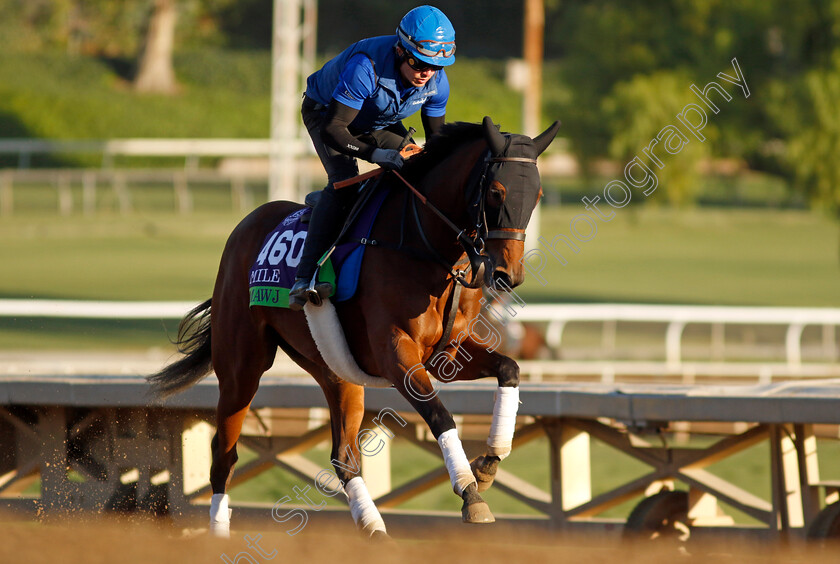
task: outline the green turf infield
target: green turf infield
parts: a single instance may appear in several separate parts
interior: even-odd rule
[[[668,303],[818,307],[840,307],[840,267],[838,261],[836,225],[818,213],[795,210],[767,210],[711,209],[679,210],[654,208],[618,210],[611,222],[596,220],[597,232],[574,253],[561,242],[558,246],[568,263],[564,266],[541,245],[546,262],[538,280],[536,268],[518,292],[528,303],[601,302]],[[229,232],[244,215],[221,202],[211,210],[201,209],[187,216],[149,206],[125,215],[107,209],[88,216],[78,213],[62,217],[53,210],[22,210],[0,221],[0,298],[26,299],[37,298],[100,300],[175,300],[202,301],[211,294],[221,252]],[[53,348],[139,348],[169,345],[161,320],[141,322],[0,318],[0,349]],[[546,242],[570,231],[570,220],[586,211],[580,206],[565,205],[543,208],[541,233]]]

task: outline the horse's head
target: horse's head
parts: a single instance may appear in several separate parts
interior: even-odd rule
[[[482,255],[484,284],[499,290],[514,288],[523,282],[525,274],[523,264],[525,231],[532,213],[542,194],[539,172],[536,165],[536,158],[544,151],[554,138],[561,124],[557,121],[535,139],[525,135],[500,133],[489,117],[485,117],[482,124],[485,138],[491,152],[471,210],[480,229],[478,235],[486,242]]]

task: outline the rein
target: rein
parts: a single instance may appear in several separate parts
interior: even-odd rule
[[[437,207],[430,203],[425,196],[395,170],[390,171],[407,186],[421,203],[430,209],[454,231],[458,233],[459,239],[465,230],[462,230],[441,212]]]
[[[467,234],[465,229],[461,229],[453,222],[410,183],[396,171],[391,172],[407,186],[416,198],[412,200],[412,208],[414,219],[424,246],[432,253],[433,258],[439,262],[460,285],[469,288],[480,288],[481,282],[476,280],[476,274],[483,259],[484,245],[481,239],[474,241]],[[429,241],[422,226],[416,204],[418,200],[428,208],[450,228],[456,233],[456,239],[468,256],[471,270],[473,271],[473,281],[467,281],[465,277],[465,270],[455,270],[450,264],[434,247]]]

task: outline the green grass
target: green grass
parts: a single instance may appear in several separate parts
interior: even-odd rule
[[[840,269],[837,262],[837,226],[818,214],[794,210],[726,210],[704,209],[681,211],[661,208],[619,211],[610,223],[598,222],[598,232],[590,242],[580,243],[580,253],[563,252],[569,264],[562,266],[547,252],[543,286],[533,273],[518,291],[528,302],[621,302],[840,307]],[[0,298],[40,298],[120,300],[204,300],[211,294],[221,252],[228,234],[244,214],[229,211],[229,198],[216,193],[213,206],[196,199],[198,211],[182,217],[168,207],[135,197],[136,211],[124,216],[108,208],[93,215],[60,216],[50,207],[35,211],[18,205],[15,214],[0,221],[0,265]],[[0,318],[0,349],[92,348],[169,346],[161,322],[115,322]],[[570,219],[586,210],[569,205],[542,209],[542,235],[548,241],[559,233],[569,234]]]
[[[735,305],[840,307],[840,270],[837,246],[838,236],[836,224],[815,213],[792,210],[739,210],[701,209],[682,211],[652,207],[643,209],[619,209],[610,222],[596,220],[597,232],[589,242],[578,243],[577,255],[558,239],[557,248],[567,261],[565,267],[540,244],[547,261],[541,280],[531,275],[519,293],[533,301],[605,301]],[[571,218],[586,212],[582,207],[570,205],[544,209],[542,217],[542,237],[550,243],[558,234],[569,236]],[[537,272],[537,262],[533,258],[532,271]],[[580,226],[585,235],[586,224]]]
[[[107,62],[94,58],[57,54],[3,53],[0,58],[0,137],[34,137],[68,139],[104,139],[142,137],[159,138],[267,138],[270,133],[270,56],[268,52],[205,50],[179,53],[174,60],[180,91],[172,96],[138,94]],[[518,130],[521,124],[519,96],[504,84],[504,62],[459,58],[458,64],[447,70],[451,85],[451,96],[447,114],[448,121],[480,121],[486,114],[511,131]],[[99,156],[76,156],[67,162],[98,166]],[[419,113],[406,123],[421,131]],[[0,156],[7,164],[16,165],[15,156]]]
[[[0,293],[7,297],[75,298],[80,299],[199,300],[211,293],[220,254],[225,240],[239,217],[229,214],[197,214],[183,217],[175,214],[138,214],[127,216],[107,214],[95,218],[46,216],[39,219],[21,217],[5,218],[0,227],[4,243],[0,251],[0,260],[4,265]]]
[[[219,53],[215,77],[219,80],[215,87],[190,82],[194,74],[187,71],[193,67],[189,57],[180,57],[178,68],[185,71],[180,94],[174,96],[138,95],[104,62],[93,58],[13,53],[0,57],[0,121],[7,137],[83,138],[162,137],[267,137],[269,133],[269,103],[267,81],[248,80],[242,75],[269,74],[270,62],[266,54],[241,57]]]
[[[703,178],[698,189],[698,203],[705,206],[767,208],[797,207],[803,209],[802,195],[791,191],[790,185],[781,177],[762,173],[751,172],[732,176],[710,175]],[[582,197],[602,196],[604,186],[616,177],[597,175],[589,177],[549,177],[542,179],[547,203],[554,204],[580,203]],[[655,206],[659,195],[651,195],[651,203]]]

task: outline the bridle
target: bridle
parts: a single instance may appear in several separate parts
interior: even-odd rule
[[[487,273],[492,267],[491,259],[486,252],[485,241],[495,239],[523,241],[525,237],[524,229],[489,229],[485,205],[491,183],[497,177],[489,175],[492,165],[499,163],[516,163],[536,166],[536,158],[504,156],[510,145],[509,136],[501,155],[494,157],[489,149],[476,163],[468,177],[467,186],[468,213],[471,219],[472,226],[468,228],[460,228],[397,171],[391,171],[410,191],[406,204],[410,198],[415,225],[429,256],[444,267],[452,278],[454,286],[450,299],[442,336],[429,357],[431,361],[445,348],[454,326],[462,288],[477,289],[485,282]],[[418,201],[426,207],[455,233],[456,240],[467,256],[467,263],[462,260],[453,265],[431,244],[425,232],[418,209]],[[471,277],[467,279],[467,271],[471,271]],[[458,269],[463,264],[466,269]]]
[[[496,163],[515,162],[519,163],[534,164],[536,167],[537,161],[535,158],[521,157],[494,157],[487,159],[482,176],[479,193],[480,205],[480,209],[482,220],[482,224],[486,226],[487,222],[484,206],[486,193],[488,187],[486,175],[490,165]],[[497,239],[516,240],[525,241],[525,231],[513,231],[497,229],[488,231],[484,234],[484,239]]]
[[[478,178],[476,182],[468,181],[474,187],[468,191],[473,194],[467,208],[476,211],[471,214],[473,226],[466,228],[460,228],[397,171],[391,172],[407,186],[413,195],[412,206],[414,221],[424,245],[434,259],[446,268],[457,283],[471,290],[482,286],[484,270],[490,265],[490,258],[486,253],[485,241],[495,239],[524,241],[525,236],[524,232],[501,229],[488,229],[485,204],[489,183],[488,173],[492,164],[510,162],[536,165],[536,158],[499,156],[493,157],[488,150],[476,166],[476,170],[480,170],[479,174],[471,173],[470,179]],[[429,241],[422,224],[417,207],[418,201],[430,210],[456,234],[456,241],[462,247],[469,261],[467,269],[455,269]],[[467,270],[472,272],[471,279],[467,279]]]

